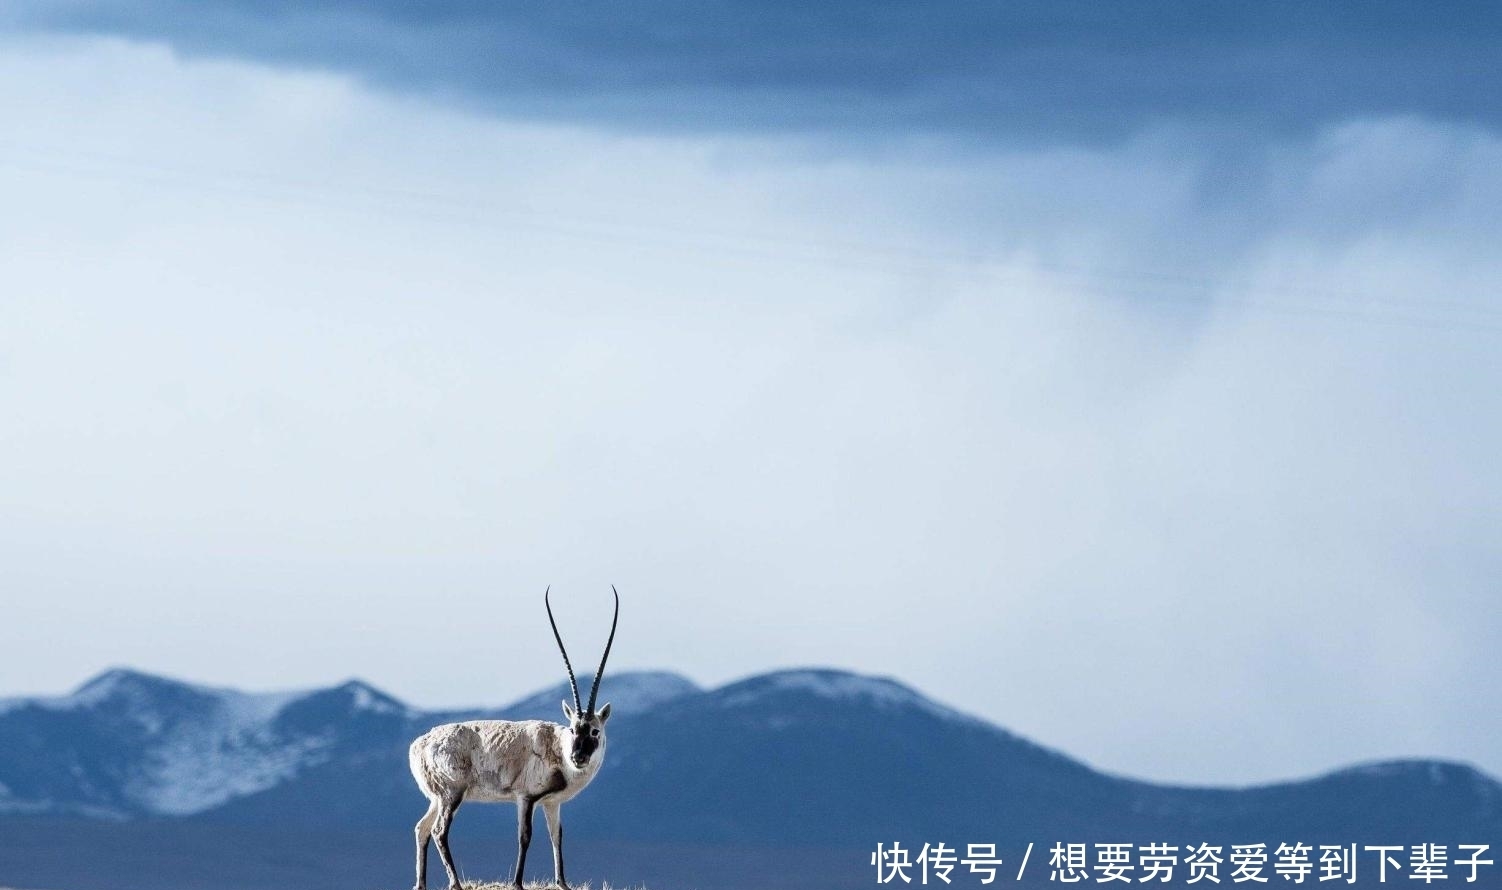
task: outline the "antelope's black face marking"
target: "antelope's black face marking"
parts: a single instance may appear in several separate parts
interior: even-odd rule
[[[604,737],[602,722],[597,716],[592,719],[578,719],[572,724],[573,738],[570,756],[576,768],[584,768],[599,749]]]
[[[582,715],[569,706],[568,702],[563,702],[563,709],[567,718],[572,739],[568,756],[575,768],[582,769],[587,766],[604,744],[605,737],[604,726],[611,714],[611,705],[608,703],[595,714]]]

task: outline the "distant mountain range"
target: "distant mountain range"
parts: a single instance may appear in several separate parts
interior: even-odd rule
[[[735,888],[867,886],[875,882],[868,856],[877,843],[996,842],[1004,859],[1019,856],[1028,842],[1244,843],[1489,844],[1502,848],[1502,784],[1466,765],[1436,761],[1398,761],[1361,766],[1302,781],[1239,789],[1171,787],[1108,775],[931,700],[892,680],[827,670],[773,672],[707,691],[675,673],[607,674],[601,698],[615,703],[606,767],[588,791],[565,809],[571,863],[612,883]],[[411,826],[425,806],[406,769],[405,748],[413,736],[440,722],[483,717],[557,719],[563,684],[497,710],[421,712],[360,681],[306,693],[254,694],[196,686],[128,670],[113,670],[62,697],[0,700],[0,884],[63,888],[402,887],[410,884]],[[471,874],[499,878],[512,857],[513,811],[471,805],[457,819],[455,853]],[[1029,879],[1047,882],[1047,856],[1037,853]],[[1497,885],[1497,874],[1483,870],[1484,885]]]

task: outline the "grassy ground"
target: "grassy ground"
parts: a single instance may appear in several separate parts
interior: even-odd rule
[[[474,882],[465,880],[462,885],[463,890],[511,890],[512,885],[508,882]],[[552,882],[527,881],[524,885],[525,890],[552,890],[557,886]],[[599,885],[598,890],[647,890],[642,887],[624,887],[612,885],[607,883]],[[571,881],[569,885],[572,890],[597,890],[590,883],[576,883]],[[442,890],[436,885],[430,885],[430,890]]]

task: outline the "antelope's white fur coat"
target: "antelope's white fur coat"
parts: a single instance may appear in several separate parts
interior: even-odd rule
[[[510,802],[522,797],[532,798],[545,807],[564,803],[584,788],[599,770],[605,749],[604,737],[583,768],[576,767],[568,753],[573,742],[572,728],[541,720],[521,721],[476,721],[439,725],[415,740],[409,748],[409,765],[418,785],[435,805],[454,795],[467,802]]]

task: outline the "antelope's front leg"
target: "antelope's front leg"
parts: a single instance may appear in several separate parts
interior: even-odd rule
[[[514,890],[522,890],[522,885],[526,856],[531,837],[535,799],[526,796],[518,798],[518,852],[516,869],[513,884]]]
[[[547,821],[554,859],[555,871],[555,882],[560,890],[569,890],[565,877],[563,853],[562,847],[563,839],[563,828],[561,822],[560,804],[555,801],[543,803],[544,813]]]

